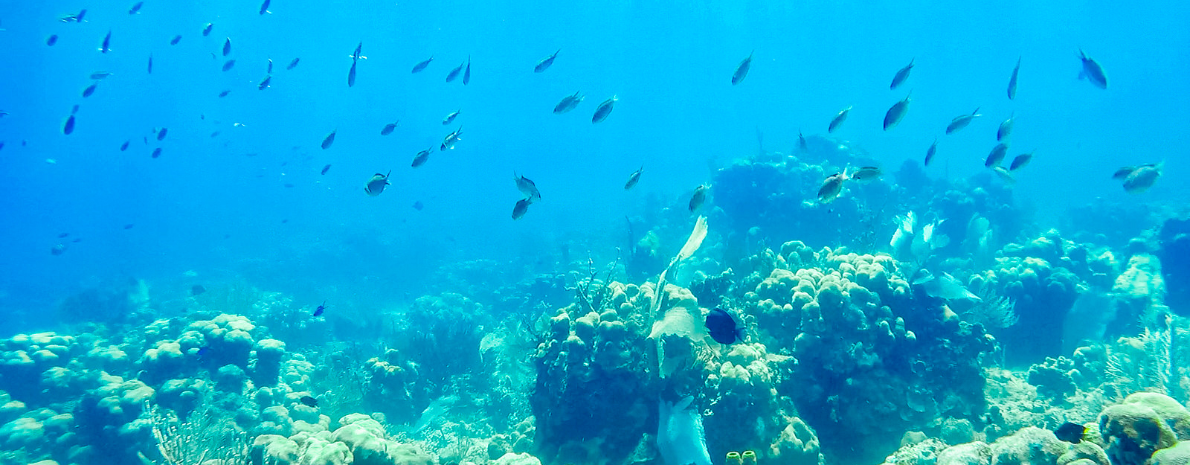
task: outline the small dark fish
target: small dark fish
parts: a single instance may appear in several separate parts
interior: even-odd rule
[[[206,290],[204,286],[200,285],[193,285],[191,289],[191,293],[193,296],[197,296],[202,294],[206,292]]]
[[[79,243],[84,239],[80,238],[76,238],[71,241],[73,243]]]
[[[295,187],[295,185],[291,183],[286,183],[282,186],[286,188],[291,188]]]
[[[153,59],[152,54],[149,55],[147,66],[147,74],[152,74],[153,68]]]
[[[425,60],[418,63],[412,68],[411,73],[415,74],[425,70],[428,66],[433,60],[433,55],[431,57]]]
[[[222,67],[222,71],[226,72],[233,68],[236,62],[236,60],[234,59],[230,59],[226,61]]]
[[[454,145],[461,140],[461,127],[453,132],[447,135],[440,146],[440,151],[444,151],[449,149],[453,149]]]
[[[220,135],[222,133],[219,131],[215,131],[211,133],[209,137],[212,138],[214,138]]]
[[[883,129],[886,131],[896,126],[903,118],[907,112],[910,101],[910,97],[908,94],[906,98],[896,103],[887,111],[883,121]]]
[[[547,70],[553,63],[557,56],[560,51],[559,48],[555,53],[539,61],[534,70],[535,73],[541,73]]]
[[[999,165],[1001,161],[1005,158],[1007,152],[1008,146],[1006,143],[1000,142],[990,152],[985,161],[985,167],[991,168]]]
[[[1082,425],[1070,422],[1066,422],[1054,430],[1054,434],[1059,440],[1075,444],[1080,444],[1087,427]]]
[[[146,146],[148,143],[148,141],[147,136],[142,136],[143,140],[143,142]]]
[[[828,133],[833,133],[846,119],[850,110],[852,109],[852,106],[848,106],[848,107],[842,110],[833,118],[829,124],[828,129]]]
[[[158,141],[162,141],[166,136],[168,132],[168,129],[163,127],[157,133],[156,137]]]
[[[207,23],[202,31],[202,35],[205,37],[209,35],[213,28],[213,23]]]
[[[128,223],[123,226],[123,229],[126,230],[132,229],[135,225],[132,223]]]
[[[354,60],[352,61],[357,61],[360,59],[366,59],[366,57],[362,56],[362,41],[357,44],[353,54],[349,56]]]
[[[978,114],[979,107],[977,108],[970,114],[966,114],[954,117],[945,130],[945,134],[951,134],[964,128],[970,124],[973,119],[982,115]]]
[[[349,70],[347,82],[349,87],[353,87],[356,79],[357,62],[353,61],[353,62]]]
[[[818,192],[818,196],[819,202],[824,204],[829,203],[836,199],[842,193],[842,184],[849,178],[845,171],[842,173],[837,173],[827,177],[824,181]]]
[[[47,38],[46,43],[47,46],[54,46],[58,40],[58,36],[56,34],[52,34]]]
[[[424,204],[420,201],[415,201],[411,207],[418,211],[422,211],[424,208]]]
[[[385,136],[390,134],[394,131],[398,124],[398,122],[392,122],[394,123],[389,123],[384,126],[380,132],[380,135]]]
[[[263,90],[269,87],[271,82],[271,74],[270,76],[266,76],[258,85],[258,90]]]
[[[155,159],[159,157],[162,151],[162,148],[158,147],[153,150],[153,151],[150,157]]]
[[[697,187],[692,196],[688,204],[689,211],[693,213],[695,211],[705,202],[706,194],[706,190],[710,187],[704,184]]]
[[[96,89],[97,83],[93,83],[93,84],[85,88],[82,94],[83,99],[92,95]]]
[[[259,11],[259,15],[262,15],[267,13],[271,13],[268,9],[269,6],[271,2],[271,0],[264,0],[260,7]]]
[[[617,100],[616,95],[611,98],[606,100],[599,104],[592,117],[592,123],[595,124],[604,121],[609,116],[613,109],[614,105]]]
[[[523,198],[525,199],[518,200],[514,206],[514,209],[511,216],[514,221],[524,216],[527,212],[529,206],[532,202],[532,199],[528,198]]]
[[[554,114],[562,114],[571,111],[586,97],[580,96],[580,91],[576,91],[576,93],[572,95],[564,97],[555,107],[553,111]]]
[[[93,80],[102,80],[110,76],[112,73],[104,71],[99,71],[91,74],[90,77]]]
[[[52,247],[50,253],[56,256],[61,255],[65,252],[67,248],[65,244],[57,244]]]
[[[733,75],[731,81],[732,85],[737,85],[745,79],[750,69],[750,65],[753,58],[754,50],[749,56],[741,61]]]
[[[446,116],[442,121],[442,125],[448,125],[452,123],[457,117],[460,114],[461,110],[456,111],[451,113]]]
[[[372,196],[378,196],[383,192],[386,186],[391,185],[388,181],[388,177],[391,173],[391,171],[387,174],[383,174],[377,173],[368,181],[364,190],[367,195]]]
[[[924,166],[928,166],[934,157],[936,153],[937,145],[937,139],[932,143],[932,144],[927,151],[926,156],[924,160]]]
[[[102,42],[100,49],[101,53],[107,54],[110,50],[110,46],[111,32],[110,29]]]
[[[268,59],[267,70],[266,74],[271,74],[273,71],[273,62],[270,57],[270,59]]]
[[[128,13],[131,15],[137,14],[139,12],[143,5],[143,1],[139,1],[133,5],[130,9]]]
[[[914,65],[914,60],[916,59],[911,59],[911,62],[909,64],[902,68],[895,74],[890,86],[890,90],[894,90],[901,85],[907,80]]]
[[[173,39],[171,39],[170,44],[171,45],[177,45],[183,37],[180,35],[175,35]]]
[[[446,77],[445,82],[451,82],[458,78],[459,74],[462,73],[465,63],[462,63],[457,67],[451,70]]]
[[[463,85],[467,85],[469,84],[471,72],[470,71],[470,59],[468,55],[468,58],[462,81]]]
[[[63,127],[63,132],[65,135],[69,135],[73,132],[75,124],[75,116],[71,114],[66,121]]]
[[[320,316],[325,312],[326,308],[326,301],[324,301],[321,305],[317,306],[317,307],[313,313],[313,316],[316,317]]]
[[[225,56],[229,55],[231,52],[231,44],[230,39],[231,38],[227,37],[224,44],[222,48],[222,55]]]
[[[203,359],[211,355],[212,350],[209,346],[205,346],[198,349],[194,354],[201,359]]]
[[[328,164],[321,169],[320,174],[320,175],[324,175],[328,172],[332,165]]]
[[[221,98],[225,97],[230,94],[230,90],[224,90],[218,94],[218,97]]]
[[[71,234],[67,232],[65,232],[57,235],[58,238],[65,238],[69,236]]]
[[[997,133],[997,141],[1000,142],[1009,137],[1013,129],[1014,125],[1014,114],[1000,124]]]
[[[799,150],[802,152],[809,152],[808,145],[808,141],[799,129],[798,141],[799,145]]]
[[[420,167],[422,165],[427,161],[429,156],[432,151],[432,146],[431,148],[418,152],[415,157],[412,161],[411,166],[414,168]]]
[[[705,325],[712,339],[722,344],[732,344],[738,342],[743,341],[745,337],[745,328],[731,314],[720,308],[715,308],[709,312],[705,320]]]
[[[1102,68],[1094,59],[1087,57],[1085,53],[1080,49],[1080,59],[1082,62],[1082,69],[1078,76],[1080,80],[1085,78],[1096,87],[1103,89],[1107,89],[1107,78]]]
[[[120,150],[121,152],[126,151],[130,143],[130,141],[126,141],[120,146]]]
[[[1007,91],[1008,98],[1011,100],[1015,99],[1017,91],[1017,82],[1021,59],[1019,56],[1018,60],[1012,72],[1008,86]]]
[[[1014,172],[1022,168],[1028,164],[1031,160],[1033,156],[1033,152],[1018,155],[1013,159],[1008,168],[1010,172]]]
[[[300,398],[300,402],[304,405],[311,407],[317,407],[317,401],[315,398],[308,396],[304,396]]]
[[[643,165],[639,169],[632,173],[625,184],[624,189],[628,190],[635,186],[639,181],[640,177],[643,172]]]
[[[298,65],[300,61],[300,57],[296,58],[294,58],[286,67],[286,71],[294,69]]]
[[[325,137],[321,144],[321,148],[325,150],[329,148],[334,143],[337,130],[334,130]]]
[[[514,181],[517,188],[525,197],[533,201],[539,200],[542,198],[539,190],[533,181],[522,175],[518,176],[514,171]]]

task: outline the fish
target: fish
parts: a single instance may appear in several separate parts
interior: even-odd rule
[[[937,138],[928,149],[924,161],[924,166],[928,166],[934,157],[936,153],[937,145]]]
[[[453,132],[447,135],[440,146],[440,151],[444,151],[449,149],[453,149],[454,145],[461,140],[461,127]]]
[[[1079,51],[1082,68],[1078,76],[1079,80],[1086,79],[1094,86],[1104,90],[1108,87],[1107,78],[1101,66],[1094,59],[1090,58],[1080,49]]]
[[[130,145],[130,141],[125,141],[120,147],[120,151],[122,152],[126,151],[129,145]]]
[[[829,203],[836,199],[841,194],[843,183],[849,178],[846,169],[841,173],[836,173],[829,176],[825,179],[818,192],[818,201],[823,204]]]
[[[557,56],[561,49],[559,49],[551,55],[541,60],[535,65],[534,70],[535,73],[541,73],[547,70],[554,62]]]
[[[267,75],[266,78],[262,79],[258,85],[258,90],[263,90],[269,87],[270,87],[271,79],[271,75]]]
[[[123,226],[123,229],[126,230],[132,229],[135,225],[132,223],[128,223]]]
[[[1076,423],[1066,422],[1053,431],[1055,436],[1062,441],[1074,444],[1078,444],[1082,442],[1083,436],[1086,431],[1086,427]]]
[[[1008,146],[1006,143],[1002,142],[995,145],[985,160],[985,167],[991,168],[998,165],[1005,157],[1007,152]]]
[[[830,122],[828,128],[828,133],[833,133],[847,118],[849,112],[852,108],[852,106],[849,106],[839,112]]]
[[[325,137],[321,144],[321,148],[324,150],[329,149],[334,142],[337,131],[338,130],[334,130]]]
[[[798,142],[799,146],[799,150],[803,152],[808,152],[808,142],[800,130],[799,129]]]
[[[1143,192],[1149,189],[1162,174],[1163,163],[1143,165],[1131,171],[1123,181],[1123,187],[1126,192],[1135,194]]]
[[[1127,178],[1132,172],[1141,167],[1150,166],[1157,166],[1154,164],[1147,164],[1145,165],[1133,166],[1129,166],[1123,167],[1119,169],[1113,174],[1112,178],[1118,180],[1123,180]]]
[[[572,110],[586,97],[580,96],[580,91],[576,91],[576,93],[572,95],[564,97],[555,107],[553,111],[554,114],[562,114]]]
[[[865,166],[860,168],[850,175],[850,179],[863,182],[874,180],[882,176],[882,171],[879,167],[871,166]]]
[[[63,128],[63,132],[65,135],[69,135],[73,132],[75,124],[75,115],[70,115],[64,124]]]
[[[417,153],[411,163],[411,167],[415,168],[419,167],[425,163],[432,151],[433,147],[430,148]]]
[[[177,45],[183,37],[180,35],[175,35],[173,39],[171,39],[170,43],[171,47],[173,45]]]
[[[204,286],[200,285],[193,285],[191,288],[191,295],[195,296],[200,295],[206,292],[206,290]]]
[[[709,187],[706,183],[696,188],[688,204],[688,208],[691,213],[695,211],[705,202],[706,192]]]
[[[732,85],[737,85],[744,80],[749,72],[754,53],[754,50],[749,56],[741,61],[733,75],[731,81]]]
[[[218,97],[221,98],[225,97],[230,94],[230,90],[224,90],[218,94]]]
[[[258,15],[263,15],[267,13],[271,13],[268,9],[269,6],[271,2],[271,0],[264,0],[261,5],[259,11]]]
[[[382,130],[380,131],[380,135],[385,136],[390,134],[394,131],[398,124],[398,122],[393,122],[387,124],[383,126]]]
[[[86,87],[82,93],[82,98],[86,98],[92,95],[96,89],[97,83],[94,83],[87,87]]]
[[[593,124],[601,122],[609,116],[613,109],[614,105],[617,100],[617,98],[614,94],[613,97],[604,101],[598,105],[593,115],[592,120]]]
[[[110,46],[111,32],[110,29],[101,44],[99,51],[105,54],[110,51]]]
[[[231,52],[231,46],[230,37],[226,37],[222,49],[222,55],[224,56],[228,56]]]
[[[162,148],[158,147],[153,150],[150,157],[156,159],[157,157],[158,159],[161,154],[162,150]]]
[[[470,80],[470,59],[468,55],[468,57],[462,81],[463,85],[468,85]]]
[[[731,344],[745,340],[745,329],[734,316],[721,308],[716,308],[707,313],[705,320],[705,325],[712,339],[721,344]]]
[[[87,10],[84,9],[79,12],[81,13],[73,14],[66,14],[59,17],[59,21],[64,22],[82,22],[83,17]]]
[[[324,175],[328,172],[332,165],[328,164],[321,169],[320,174],[320,175]]]
[[[268,61],[267,66],[267,74],[271,74],[273,71],[273,62],[270,57],[270,59],[266,60]]]
[[[302,396],[299,400],[302,404],[309,407],[316,408],[318,404],[316,399],[310,396]]]
[[[448,125],[452,123],[457,117],[461,113],[461,109],[447,115],[442,121],[442,125]]]
[[[57,235],[58,238],[65,238],[69,236],[71,234],[67,232],[65,232]]]
[[[641,175],[643,171],[643,165],[639,169],[632,173],[625,184],[624,189],[628,190],[635,186],[639,181]]]
[[[356,79],[357,62],[353,61],[353,62],[349,70],[347,82],[349,87],[353,87]]]
[[[294,58],[286,67],[287,72],[288,71],[293,69],[298,65],[300,61],[300,57],[296,58]]]
[[[886,131],[896,126],[903,118],[907,112],[910,101],[910,95],[907,95],[903,100],[899,101],[889,108],[883,120],[883,129]]]
[[[528,207],[532,202],[532,200],[528,198],[524,198],[517,201],[515,205],[511,216],[514,221],[522,217],[527,213]]]
[[[357,46],[349,57],[354,61],[358,61],[360,59],[365,59],[368,57],[362,56],[362,41],[357,44]]]
[[[1028,153],[1017,155],[1012,161],[1008,169],[1010,172],[1014,172],[1028,165],[1031,160],[1033,156],[1033,151]]]
[[[158,132],[157,130],[157,134],[156,138],[158,141],[162,141],[166,136],[168,132],[168,129],[163,127]]]
[[[949,135],[966,127],[970,124],[973,119],[982,115],[978,114],[979,108],[977,108],[970,114],[961,115],[953,118],[946,128],[945,133]]]
[[[434,59],[432,55],[431,57],[418,63],[412,68],[411,73],[414,74],[418,73],[426,69]]]
[[[1001,123],[998,128],[996,137],[998,142],[1002,141],[1010,136],[1014,126],[1014,112],[1010,117]]]
[[[316,317],[320,316],[325,312],[326,308],[326,301],[324,301],[321,305],[317,306],[317,307],[313,313],[313,316]]]
[[[1021,59],[1019,56],[1018,60],[1012,72],[1009,82],[1007,90],[1007,95],[1010,100],[1014,100],[1017,92],[1017,82]]]
[[[226,61],[222,67],[222,71],[226,72],[233,68],[236,62],[236,60],[234,59],[230,59]]]
[[[67,248],[65,244],[55,244],[51,249],[50,254],[56,256],[61,255],[65,252]]]
[[[207,23],[203,29],[201,34],[205,37],[209,35],[213,28],[213,23]]]
[[[364,189],[365,193],[370,196],[379,196],[389,184],[388,177],[391,173],[391,171],[387,174],[383,174],[377,173],[373,175],[367,183]]]
[[[890,90],[894,90],[901,85],[907,80],[914,65],[915,57],[909,64],[897,71],[890,85]]]
[[[102,80],[108,77],[113,74],[110,72],[103,71],[99,71],[91,74],[89,79],[96,80]]]
[[[424,208],[424,204],[420,201],[416,201],[412,204],[412,208],[413,208],[418,211],[422,211]]]
[[[144,1],[138,1],[132,6],[128,12],[129,15],[133,15],[138,14],[143,5]]]
[[[1015,184],[1016,181],[1011,172],[1002,166],[995,166],[991,168],[993,172],[999,176],[1001,180],[1008,184]]]
[[[461,73],[466,63],[461,63],[459,66],[451,70],[445,78],[445,82],[453,82]]]
[[[915,286],[921,286],[924,291],[931,297],[947,300],[972,300],[978,302],[983,300],[972,293],[960,282],[948,273],[942,272],[937,277],[924,268],[919,271],[919,276],[911,282]]]
[[[533,181],[522,175],[518,176],[514,171],[514,181],[517,188],[525,197],[535,201],[541,199],[541,195],[537,187]]]
[[[147,66],[147,74],[152,74],[153,68],[153,58],[152,54],[150,54],[148,59]]]
[[[46,46],[54,46],[58,40],[58,36],[56,34],[52,34],[47,38],[46,42]]]

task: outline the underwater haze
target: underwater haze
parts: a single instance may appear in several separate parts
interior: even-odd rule
[[[477,2],[69,1],[0,3],[0,272],[0,464],[201,463],[419,464],[910,465],[1095,462],[1101,465],[1157,465],[1185,453],[1177,440],[1189,436],[1190,288],[1190,111],[1190,4],[1175,1],[1112,7],[1085,2]],[[1149,420],[1171,427],[1146,433],[1128,423]]]

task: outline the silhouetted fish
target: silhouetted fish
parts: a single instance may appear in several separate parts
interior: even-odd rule
[[[63,132],[65,135],[69,135],[73,132],[75,124],[75,116],[71,114],[66,121],[63,127]]]
[[[298,65],[300,61],[300,56],[299,58],[295,58],[287,65],[286,70],[291,70],[295,68]]]
[[[433,55],[431,57],[423,61],[418,63],[412,68],[411,73],[415,74],[425,70],[428,65],[434,60]]]
[[[390,134],[394,131],[398,124],[398,122],[392,122],[394,123],[389,123],[384,126],[380,132],[380,135],[385,136]]]
[[[163,127],[157,133],[156,139],[159,141],[163,140],[166,136],[168,132],[168,129]]]
[[[177,45],[183,37],[180,35],[175,35],[175,37],[170,41],[170,45]]]
[[[742,341],[745,336],[744,329],[731,314],[720,308],[715,308],[709,312],[705,320],[705,325],[712,339],[722,344],[731,344]]]
[[[267,10],[271,2],[271,0],[264,0],[261,5],[259,10],[259,14],[262,15],[266,13],[272,13]]]
[[[153,151],[150,157],[155,159],[159,157],[162,151],[162,148],[158,147],[153,150]]]
[[[449,83],[457,79],[459,75],[462,71],[466,63],[462,63],[457,67],[451,70],[446,77],[445,81]]]
[[[137,14],[140,10],[142,7],[144,2],[142,1],[138,1],[131,7],[128,13],[131,15]]]
[[[357,62],[353,61],[353,62],[349,70],[347,83],[349,87],[353,87],[356,79]]]
[[[206,292],[206,290],[204,286],[200,285],[193,285],[191,289],[191,294],[194,296],[200,295]]]
[[[613,109],[614,105],[617,100],[617,96],[615,96],[600,103],[593,115],[592,120],[593,124],[601,122],[605,120],[609,116]]]
[[[213,28],[213,23],[207,23],[202,31],[202,35],[205,37],[209,35]]]
[[[1090,58],[1080,49],[1079,51],[1082,64],[1082,69],[1078,76],[1080,80],[1085,78],[1095,86],[1101,89],[1107,89],[1107,78],[1102,68],[1094,59]]]
[[[299,399],[302,404],[307,406],[317,408],[318,404],[316,399],[310,396],[304,396]]]
[[[229,55],[231,51],[231,44],[230,39],[231,38],[227,37],[224,44],[223,43],[222,51],[222,55],[225,56]]]
[[[321,148],[325,150],[329,148],[334,143],[337,131],[337,130],[333,131],[325,137],[321,144]]]
[[[886,113],[883,123],[883,129],[886,131],[896,126],[903,118],[907,112],[908,106],[910,102],[910,97],[908,94],[906,98],[894,104]]]
[[[46,42],[46,46],[54,46],[58,40],[58,36],[56,34],[52,34],[47,38]]]
[[[741,61],[733,75],[731,81],[732,85],[737,85],[745,79],[750,69],[750,65],[753,58],[754,50],[749,56]]]
[[[833,133],[847,118],[849,111],[853,108],[849,105],[848,107],[840,111],[831,121],[828,126],[828,133]]]
[[[937,139],[936,138],[927,151],[924,161],[924,165],[929,166],[936,153],[937,143]]]
[[[890,89],[894,90],[901,85],[907,80],[914,65],[914,57],[909,64],[902,68],[895,74],[893,79],[890,85]]]
[[[1008,86],[1007,91],[1008,98],[1011,100],[1015,99],[1015,97],[1017,90],[1017,82],[1021,59],[1019,56],[1018,60],[1012,72]]]
[[[97,83],[94,83],[87,87],[86,87],[82,93],[82,98],[86,98],[92,95],[96,89]]]
[[[468,58],[462,81],[463,85],[468,85],[470,80],[470,59],[468,55]]]
[[[328,164],[324,166],[320,172],[320,175],[324,175],[328,172],[332,165]]]
[[[1086,428],[1082,425],[1070,422],[1066,422],[1053,431],[1055,435],[1059,440],[1075,444],[1081,443]]]
[[[110,51],[110,47],[111,31],[109,30],[103,41],[99,50],[105,54]]]
[[[222,67],[222,71],[226,72],[233,68],[236,62],[236,60],[234,59],[230,59],[226,61]]]
[[[558,49],[555,53],[539,61],[537,65],[535,65],[534,72],[537,73],[541,73],[548,69],[552,65],[561,49]]]

